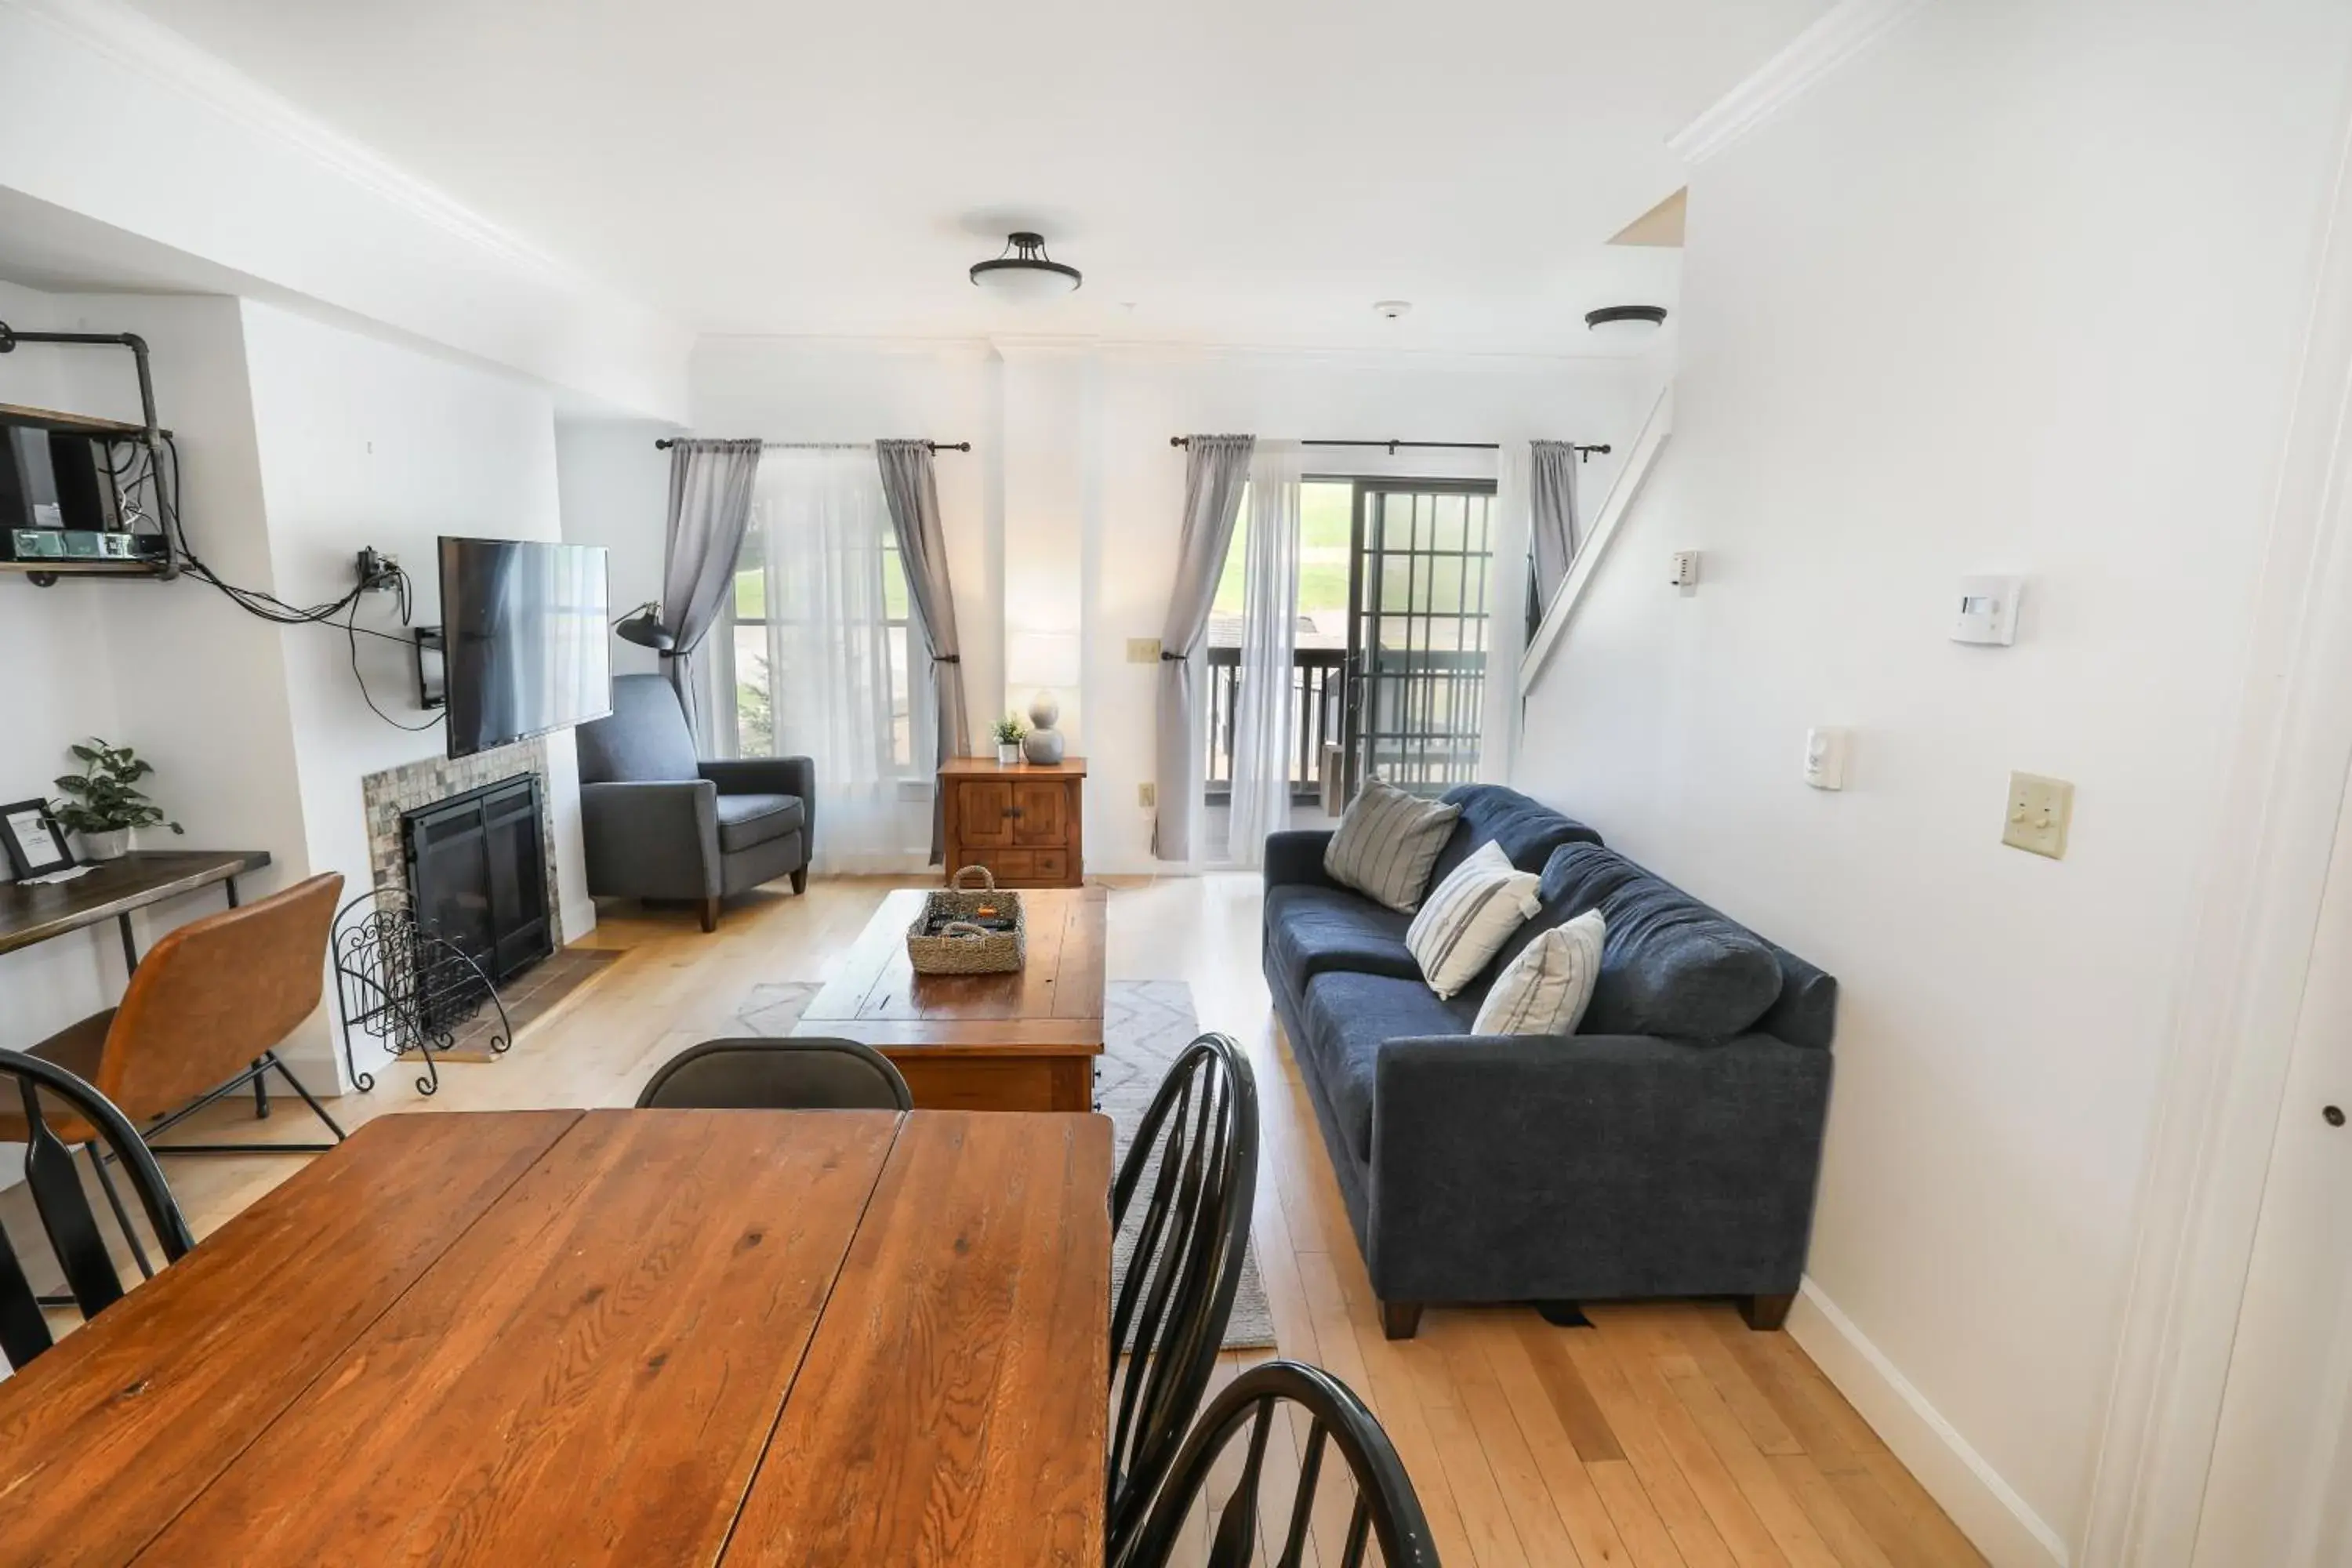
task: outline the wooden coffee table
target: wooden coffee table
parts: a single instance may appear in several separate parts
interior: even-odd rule
[[[924,889],[903,889],[887,895],[846,958],[843,969],[811,1002],[793,1034],[847,1037],[877,1047],[898,1066],[920,1109],[1073,1111],[1092,1110],[1093,1064],[1103,1049],[1106,891],[1098,887],[1024,890],[1028,960],[1020,973],[975,976],[916,975],[908,963],[904,940],[927,895]]]

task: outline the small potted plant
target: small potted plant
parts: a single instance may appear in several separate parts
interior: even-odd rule
[[[64,795],[50,806],[58,824],[80,835],[89,858],[100,861],[118,859],[126,852],[132,829],[158,825],[168,826],[175,835],[185,831],[136,787],[137,781],[155,772],[152,763],[135,756],[132,750],[93,738],[86,744],[74,744],[69,751],[86,765],[83,774],[58,776],[54,782]]]
[[[1022,759],[1021,745],[1025,731],[1024,724],[1017,715],[1008,713],[994,723],[993,730],[998,763],[1002,765],[1009,766],[1018,764]]]

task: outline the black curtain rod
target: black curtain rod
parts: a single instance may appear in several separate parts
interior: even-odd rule
[[[1491,442],[1457,442],[1437,441],[1312,439],[1300,441],[1299,446],[1316,447],[1355,447],[1385,448],[1391,457],[1401,448],[1465,450],[1498,450],[1501,444]],[[1579,444],[1573,448],[1586,458],[1594,454],[1608,455],[1612,449],[1608,444]],[[1169,438],[1172,448],[1188,449],[1191,437],[1180,436]]]
[[[830,447],[844,449],[863,449],[873,447],[873,442],[830,443],[823,442],[775,442],[762,441],[762,447],[782,449],[823,449]],[[944,443],[927,441],[921,444],[932,452],[950,451],[968,453],[973,448],[971,442]],[[657,438],[654,445],[658,449],[668,450],[677,444],[676,438]]]

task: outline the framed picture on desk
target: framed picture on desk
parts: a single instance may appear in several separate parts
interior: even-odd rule
[[[77,863],[67,847],[67,833],[50,815],[46,801],[37,798],[0,806],[0,850],[4,850],[13,875],[18,881],[69,868]]]

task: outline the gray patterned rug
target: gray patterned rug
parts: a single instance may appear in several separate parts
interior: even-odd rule
[[[1123,1160],[1159,1083],[1181,1050],[1200,1032],[1187,984],[1175,981],[1110,981],[1105,994],[1105,1049],[1097,1083],[1101,1109],[1114,1122],[1115,1160]],[[819,987],[814,982],[782,982],[754,985],[735,1015],[753,1034],[787,1036]],[[1223,1345],[1229,1349],[1272,1348],[1276,1342],[1254,1244],[1246,1259]],[[1123,1269],[1131,1248],[1138,1212],[1115,1240],[1114,1278]]]

